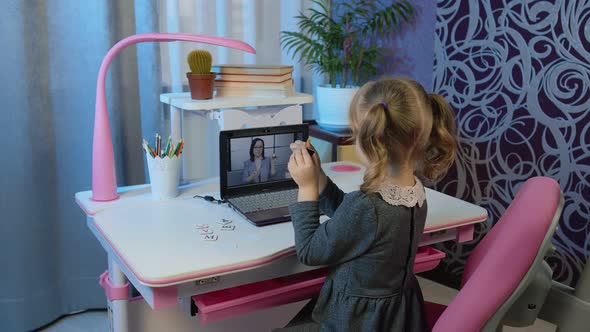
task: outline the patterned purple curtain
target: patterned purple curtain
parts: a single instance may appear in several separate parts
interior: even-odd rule
[[[453,169],[448,176],[437,184],[437,189],[486,207],[490,215],[489,222],[476,229],[476,238],[481,239],[503,213],[525,180],[536,175],[550,176],[559,182],[565,196],[565,205],[559,227],[553,239],[557,251],[548,261],[555,272],[554,279],[574,285],[590,251],[590,4],[588,0],[519,1],[499,0],[438,0],[437,5],[433,89],[447,98],[456,111],[460,140],[460,154]],[[449,243],[443,246],[448,255],[441,267],[444,271],[459,278],[464,263],[474,244],[464,245]]]

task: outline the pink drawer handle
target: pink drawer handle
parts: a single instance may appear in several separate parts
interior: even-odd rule
[[[416,255],[413,270],[416,273],[427,271],[434,269],[440,262],[445,256],[445,253],[443,252],[428,246],[423,247],[419,247]]]

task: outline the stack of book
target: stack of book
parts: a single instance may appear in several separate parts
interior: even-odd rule
[[[218,74],[215,83],[216,97],[286,97],[294,95],[294,88],[292,76],[293,66],[279,65],[231,65],[214,65],[212,71]]]

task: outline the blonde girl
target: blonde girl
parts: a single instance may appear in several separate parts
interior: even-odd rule
[[[306,148],[314,149],[309,143],[296,142],[291,145],[292,153],[288,166],[290,174],[299,187],[298,202],[290,206],[295,235],[296,252],[301,262],[308,265],[332,265],[331,270],[317,299],[312,300],[285,329],[296,331],[421,331],[428,330],[425,319],[422,294],[413,272],[414,261],[419,240],[423,232],[427,213],[425,191],[419,177],[435,180],[444,175],[453,162],[456,150],[455,127],[452,109],[440,95],[427,93],[419,83],[407,78],[389,78],[370,82],[362,86],[353,99],[349,111],[349,121],[358,154],[366,169],[360,190],[345,194],[322,171],[317,153],[310,156]],[[319,223],[320,210],[331,218],[325,222]]]

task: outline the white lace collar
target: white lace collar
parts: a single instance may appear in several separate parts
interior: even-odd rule
[[[411,208],[417,205],[421,208],[426,198],[425,190],[422,184],[418,178],[415,178],[416,184],[413,186],[400,186],[392,184],[385,184],[381,189],[377,191],[381,196],[387,203],[395,206],[400,205]]]

